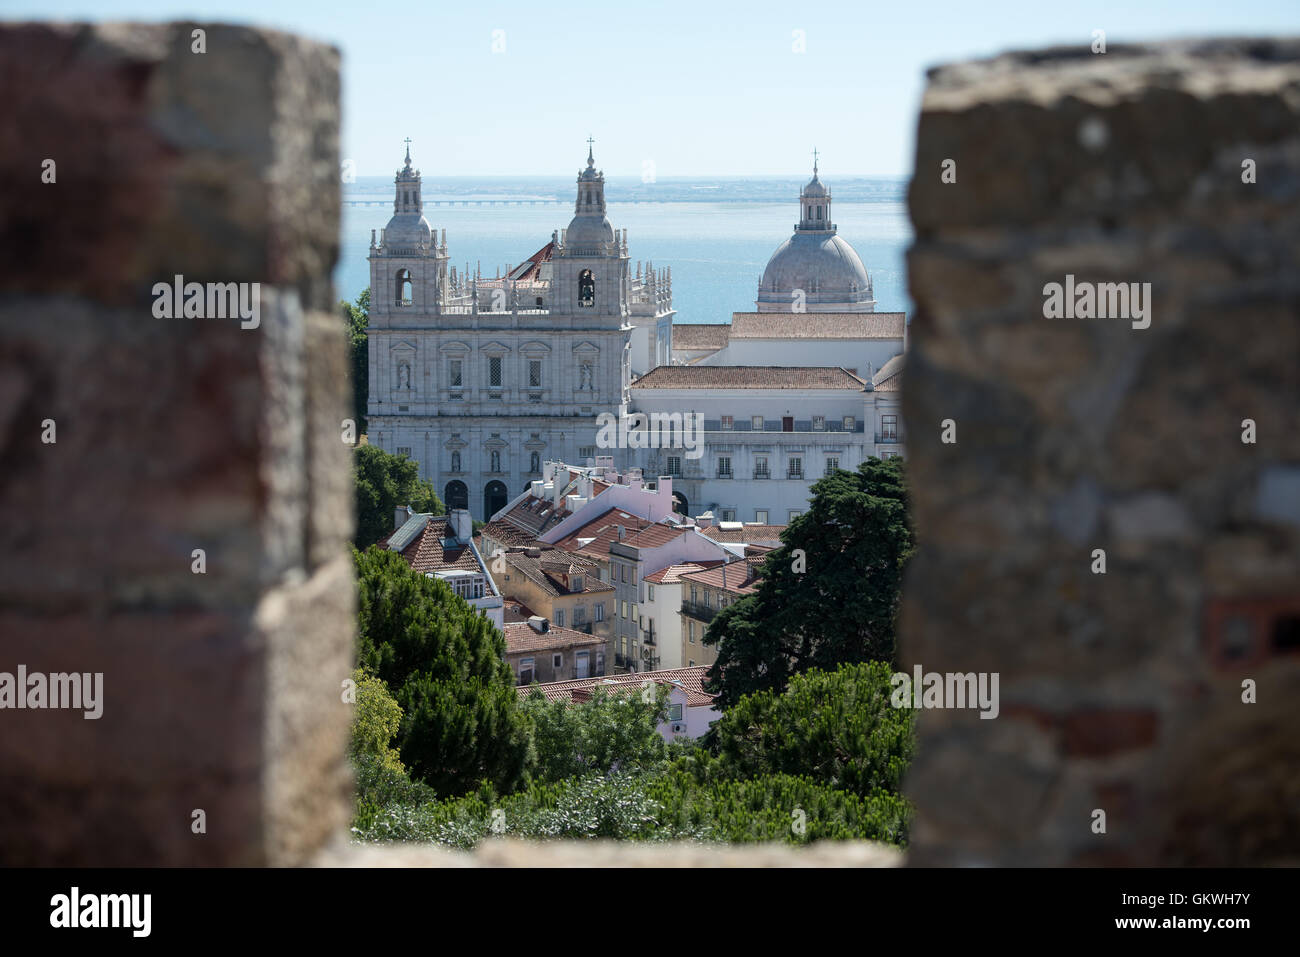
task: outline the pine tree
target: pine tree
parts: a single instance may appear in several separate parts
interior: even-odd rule
[[[709,688],[720,695],[719,705],[730,708],[743,694],[766,689],[783,690],[792,676],[813,668],[832,670],[840,664],[873,660],[892,661],[895,651],[895,629],[902,573],[913,544],[907,509],[902,458],[868,459],[854,472],[839,470],[813,484],[809,511],[795,518],[782,535],[782,546],[768,555],[757,591],[721,611],[704,634],[704,643],[718,646],[718,658],[709,673]]]

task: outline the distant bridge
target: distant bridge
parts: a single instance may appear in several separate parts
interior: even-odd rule
[[[559,204],[560,200],[556,199],[459,199],[451,200],[425,200],[423,205],[427,207],[480,206],[546,206]],[[385,200],[342,200],[342,206],[391,206],[394,202],[390,199]]]

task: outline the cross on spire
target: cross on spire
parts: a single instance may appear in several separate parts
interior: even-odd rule
[[[411,160],[409,146],[412,141],[408,136],[404,141],[406,145],[406,161],[409,166]]]
[[[818,170],[818,151],[815,147],[813,151],[814,161],[814,174],[816,177]]]
[[[592,149],[592,145],[594,142],[593,138],[589,135],[587,141],[589,145],[589,151],[588,162],[589,166],[593,165],[594,161]]]

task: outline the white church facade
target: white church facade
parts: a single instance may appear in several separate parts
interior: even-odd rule
[[[734,312],[730,324],[674,324],[670,270],[631,265],[626,232],[608,222],[603,176],[590,153],[578,176],[574,218],[531,257],[488,278],[459,272],[450,265],[445,230],[440,236],[424,216],[420,176],[407,151],[405,166],[396,173],[393,217],[371,240],[368,442],[416,461],[449,508],[465,508],[485,522],[540,480],[547,460],[583,465],[597,456],[612,456],[619,471],[640,467],[647,476],[671,475],[680,509],[691,516],[711,510],[716,520],[783,524],[807,507],[811,485],[831,468],[853,469],[868,457],[903,454],[898,394],[907,334],[904,314],[876,312],[870,275],[831,219],[831,195],[816,173],[800,194],[800,222],[767,263],[752,312]],[[600,415],[690,412],[702,418],[702,450],[608,448],[599,444]]]
[[[603,177],[590,154],[578,177],[574,217],[531,259],[491,279],[459,273],[450,265],[445,230],[439,236],[424,216],[420,172],[412,166],[408,147],[405,164],[395,177],[394,213],[387,226],[371,237],[368,441],[386,451],[411,457],[450,508],[465,508],[484,521],[541,476],[545,460],[582,461],[595,455],[596,416],[626,404],[631,378],[671,359],[671,278],[666,270],[632,268],[625,231],[615,230],[607,219]]]
[[[673,326],[673,366],[657,369],[631,383],[629,412],[693,412],[702,418],[701,455],[670,449],[644,450],[636,462],[646,473],[672,475],[675,494],[693,516],[710,511],[716,520],[784,524],[807,508],[812,484],[837,467],[852,470],[868,458],[904,455],[899,393],[907,336],[906,314],[877,312],[870,277],[853,247],[839,235],[831,214],[831,195],[815,170],[800,195],[800,217],[792,236],[773,253],[760,280],[754,311],[733,313],[730,323]]]

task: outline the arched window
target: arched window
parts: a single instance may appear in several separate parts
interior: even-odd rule
[[[484,492],[484,511],[483,520],[490,520],[491,516],[504,507],[508,502],[506,486],[499,481],[492,481],[486,485]]]
[[[594,305],[594,278],[591,270],[583,270],[579,278],[579,288],[578,293],[579,305],[586,306],[590,306]]]
[[[447,509],[468,509],[468,490],[466,484],[458,480],[447,483],[444,490],[444,503]]]
[[[461,472],[461,456],[459,451],[453,451],[451,457],[451,472]]]
[[[411,305],[413,300],[413,285],[410,272],[406,269],[400,269],[396,275],[396,305],[403,306]]]

